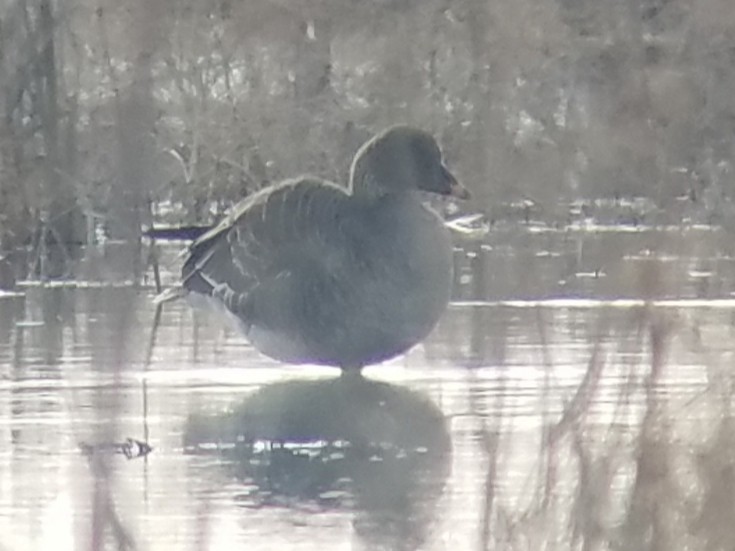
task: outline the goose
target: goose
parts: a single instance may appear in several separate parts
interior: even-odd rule
[[[375,136],[360,148],[352,161],[348,188],[308,175],[269,186],[240,201],[221,222],[193,241],[182,269],[180,294],[187,294],[195,304],[202,298],[228,313],[255,348],[275,360],[293,364],[316,364],[341,368],[343,373],[360,373],[362,368],[400,355],[424,339],[431,332],[449,303],[453,261],[450,234],[439,215],[424,203],[422,192],[468,199],[470,194],[445,167],[439,146],[431,134],[411,126],[394,126]]]

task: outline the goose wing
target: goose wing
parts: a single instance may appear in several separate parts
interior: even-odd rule
[[[193,243],[182,273],[183,285],[189,291],[208,295],[222,304],[248,327],[254,324],[292,333],[306,325],[327,323],[323,316],[331,316],[325,307],[340,289],[334,282],[343,279],[345,266],[356,264],[348,258],[355,253],[342,226],[349,215],[350,196],[339,186],[313,178],[300,178],[265,189],[239,203],[223,221]]]

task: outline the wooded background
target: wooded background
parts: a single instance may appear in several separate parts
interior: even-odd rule
[[[735,104],[735,4],[730,0],[369,0],[258,1],[128,0],[1,0],[0,13],[0,251],[31,242],[36,234],[67,242],[88,242],[102,232],[114,238],[139,239],[141,228],[154,220],[176,223],[209,222],[240,197],[274,181],[306,172],[345,183],[351,155],[372,133],[397,122],[414,124],[434,132],[444,147],[450,165],[476,197],[474,206],[497,218],[513,204],[533,205],[535,215],[550,221],[566,219],[573,200],[642,197],[660,215],[677,221],[697,217],[715,221],[730,212]]]

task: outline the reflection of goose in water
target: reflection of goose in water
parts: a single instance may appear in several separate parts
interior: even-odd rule
[[[428,535],[448,472],[450,453],[450,437],[441,411],[425,397],[400,387],[361,378],[340,377],[334,380],[290,381],[264,387],[224,414],[191,417],[186,431],[185,444],[189,453],[217,453],[226,458],[236,477],[250,489],[242,503],[255,507],[288,506],[310,503],[326,508],[354,510],[354,529],[370,548],[413,549],[420,547]]]
[[[200,236],[193,244],[182,271],[183,291],[195,298],[204,297],[234,317],[249,340],[261,352],[280,361],[299,364],[312,363],[359,371],[362,367],[394,357],[421,341],[432,329],[448,304],[452,274],[452,252],[449,234],[439,216],[422,204],[421,191],[465,198],[469,195],[444,165],[440,149],[430,133],[400,125],[384,132],[360,148],[353,162],[348,189],[311,177],[302,177],[266,188],[239,203],[219,225]],[[182,294],[170,291],[159,297],[159,302]]]

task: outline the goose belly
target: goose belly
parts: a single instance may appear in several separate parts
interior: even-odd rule
[[[374,262],[373,269],[357,274],[343,291],[348,306],[344,311],[347,315],[335,321],[325,340],[317,339],[313,342],[323,363],[345,367],[367,365],[388,359],[404,352],[425,338],[435,326],[449,302],[452,279],[452,252],[449,236],[443,226],[431,226],[429,231],[421,233],[424,243],[411,243],[402,251],[400,239],[395,249],[389,249],[382,259],[378,254],[373,254]]]
[[[302,317],[296,312],[287,327],[269,327],[253,322],[246,332],[248,339],[262,353],[280,361],[298,364],[310,363],[348,368],[360,367],[389,359],[404,352],[419,342],[430,333],[445,310],[449,299],[452,277],[451,250],[448,245],[446,251],[413,259],[413,264],[405,269],[392,272],[390,277],[382,272],[362,274],[333,294],[323,295],[314,309]]]

